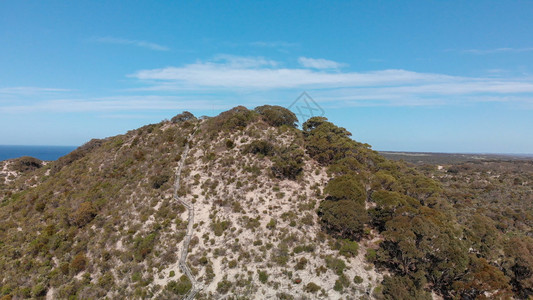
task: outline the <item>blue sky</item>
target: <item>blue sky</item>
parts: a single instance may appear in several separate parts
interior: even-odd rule
[[[241,1],[1,1],[0,6],[0,144],[50,145],[79,145],[94,137],[100,138],[113,135],[167,118],[187,109],[197,115],[213,115],[237,105],[244,105],[250,108],[264,104],[288,106],[305,90],[323,109],[327,118],[351,131],[356,140],[371,144],[375,150],[505,153],[533,153],[533,2],[521,1]]]

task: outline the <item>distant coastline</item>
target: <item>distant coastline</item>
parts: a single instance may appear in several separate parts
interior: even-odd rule
[[[78,147],[76,146],[39,146],[17,145],[0,145],[0,161],[16,158],[23,156],[29,156],[48,161],[56,160],[60,157],[66,155]]]

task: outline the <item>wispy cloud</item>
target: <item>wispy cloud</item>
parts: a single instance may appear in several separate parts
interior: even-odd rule
[[[37,101],[15,105],[8,105],[0,106],[0,113],[18,113],[42,111],[58,113],[75,112],[129,112],[142,111],[165,110],[171,110],[180,111],[186,109],[190,109],[221,108],[228,108],[228,106],[208,98],[204,99],[196,98],[194,102],[189,98],[173,96],[149,95],[143,96],[121,96],[90,98],[80,98],[58,99]]]
[[[333,68],[337,62],[325,60],[304,60],[303,68],[285,68],[282,64],[263,58],[246,57],[242,58],[232,56],[231,58],[207,60],[181,66],[157,69],[141,70],[129,76],[149,85],[145,89],[153,91],[178,91],[187,92],[215,90],[228,92],[257,91],[269,92],[284,90],[312,90],[314,94],[330,101],[344,102],[348,101],[360,103],[366,101],[387,103],[397,105],[413,105],[458,103],[462,101],[486,101],[494,101],[498,99],[502,101],[516,100],[533,102],[533,79],[528,77],[499,78],[487,77],[465,77],[431,73],[423,73],[397,69],[389,69],[364,72],[342,71]]]
[[[346,64],[336,62],[331,60],[321,59],[317,59],[304,57],[300,57],[297,61],[301,64],[300,65],[306,68],[321,69],[337,69],[346,66]]]
[[[72,91],[68,89],[52,88],[44,88],[40,87],[24,86],[20,86],[18,87],[6,87],[0,88],[0,94],[17,95],[30,95],[48,93],[56,93]]]
[[[533,52],[533,47],[518,48],[514,48],[504,47],[505,48],[484,49],[469,49],[461,51],[464,53],[482,55],[487,54],[508,53],[516,53],[529,52]]]
[[[119,38],[111,37],[95,37],[95,38],[88,39],[93,42],[113,44],[126,45],[130,45],[145,48],[152,50],[161,51],[169,51],[170,49],[171,48],[156,43],[140,40],[135,40]]]
[[[289,48],[298,46],[298,44],[297,43],[293,43],[281,41],[255,41],[257,42],[253,42],[249,43],[249,45],[254,47],[271,48]]]

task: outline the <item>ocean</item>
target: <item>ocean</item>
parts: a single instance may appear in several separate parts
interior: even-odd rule
[[[78,147],[76,146],[29,146],[7,145],[0,145],[0,161],[8,159],[17,158],[23,156],[29,156],[48,161],[52,160],[56,160],[60,157],[66,155]]]

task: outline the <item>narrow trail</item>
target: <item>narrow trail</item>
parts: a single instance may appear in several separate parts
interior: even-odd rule
[[[204,285],[195,279],[186,262],[189,249],[189,245],[194,231],[193,224],[194,226],[194,204],[183,199],[178,196],[178,192],[180,188],[180,179],[181,173],[186,161],[192,139],[196,132],[196,128],[189,137],[180,161],[180,163],[176,171],[176,179],[174,185],[174,193],[173,198],[183,204],[188,209],[188,221],[187,232],[183,244],[179,262],[180,269],[189,279],[192,285],[191,289],[184,299],[190,300],[195,298],[196,294],[204,288]]]

